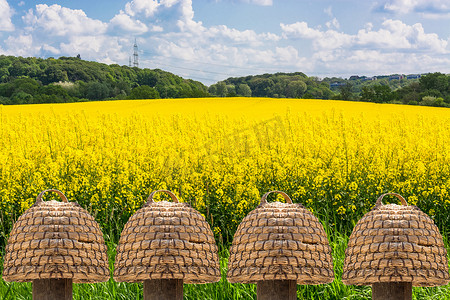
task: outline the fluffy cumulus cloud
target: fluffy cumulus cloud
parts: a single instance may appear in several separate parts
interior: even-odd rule
[[[375,48],[388,49],[402,49],[407,51],[412,50],[419,50],[422,52],[430,52],[443,54],[447,52],[448,41],[439,38],[438,34],[430,33],[425,33],[423,26],[419,23],[412,25],[407,25],[398,20],[389,20],[382,22],[383,28],[376,31],[372,30],[360,30],[356,36],[356,42],[358,45],[369,46],[374,46]]]
[[[6,0],[0,0],[0,31],[13,31],[15,28],[11,20],[12,14],[13,16],[13,11]]]
[[[413,50],[427,51],[435,53],[448,53],[448,41],[440,38],[436,33],[426,33],[420,22],[413,25],[408,25],[398,20],[387,19],[383,22],[380,29],[374,30],[372,24],[368,24],[364,29],[359,30],[356,34],[352,35],[330,29],[324,31],[316,28],[312,28],[305,22],[298,22],[291,24],[281,24],[284,38],[300,38],[312,40],[315,50],[343,49],[362,48],[378,49],[387,51],[406,50],[404,51]]]
[[[313,46],[315,50],[334,49],[338,48],[347,47],[353,43],[354,37],[350,35],[331,29],[323,31],[319,29],[312,28],[305,22],[298,22],[291,24],[282,24],[280,25],[283,32],[283,36],[285,39],[296,38],[307,39],[313,41]]]
[[[389,19],[384,21],[378,29],[374,28],[373,24],[369,23],[354,34],[348,34],[331,29],[323,30],[311,27],[305,22],[298,22],[291,24],[281,24],[284,39],[301,39],[311,41],[314,50],[313,59],[316,68],[333,69],[336,73],[347,72],[362,70],[375,73],[404,72],[419,72],[418,68],[423,68],[423,71],[434,69],[438,63],[449,65],[450,59],[444,57],[450,53],[449,41],[441,38],[436,33],[426,33],[421,23],[408,25],[398,20]]]
[[[6,46],[3,52],[8,54],[26,56],[74,56],[79,54],[86,59],[108,62],[118,62],[120,59],[125,61],[127,56],[119,50],[125,42],[116,36],[108,36],[108,28],[123,20],[117,19],[113,21],[109,24],[95,19],[89,18],[84,11],[75,9],[66,8],[56,4],[52,5],[38,4],[34,9],[30,9],[22,18],[24,22],[25,26],[18,35],[11,35],[4,42]],[[128,25],[127,29],[133,32],[146,30],[146,26],[136,22]],[[144,29],[139,29],[140,25]]]
[[[70,54],[76,53],[80,54],[82,58],[88,59],[110,64],[114,63],[127,61],[128,55],[126,51],[123,51],[123,46],[131,42],[127,39],[123,39],[115,37],[103,36],[83,36],[79,37],[72,37],[68,40],[60,44],[61,53],[72,53]]]
[[[150,0],[134,0],[125,4],[125,13],[129,15],[130,16],[134,16],[138,14],[143,14],[146,18],[153,16],[157,9],[160,4],[158,1]]]
[[[56,4],[49,6],[45,4],[37,4],[35,10],[31,9],[28,12],[23,18],[25,22],[30,30],[41,30],[46,33],[58,36],[91,34],[100,35],[104,33],[108,25],[100,21],[89,18],[82,10],[75,10],[63,7]]]
[[[11,55],[22,56],[26,56],[33,55],[37,55],[40,49],[40,47],[34,45],[32,35],[28,34],[20,34],[22,35],[15,36],[11,35],[6,39],[5,43],[8,49],[7,53]]]
[[[131,34],[135,34],[139,35],[149,31],[148,26],[141,21],[133,19],[130,15],[125,13],[122,11],[113,17],[110,21],[110,30],[114,32],[118,31]]]

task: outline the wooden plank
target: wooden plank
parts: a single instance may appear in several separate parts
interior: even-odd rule
[[[41,279],[39,280],[33,280],[32,287],[32,296],[33,300],[72,300],[72,279]]]
[[[145,280],[143,289],[144,295],[144,300],[183,300],[183,279],[161,279],[159,280]]]
[[[257,281],[257,300],[297,300],[297,285],[295,280],[268,280],[266,281]]]
[[[372,285],[372,299],[375,300],[412,300],[412,282],[394,282],[392,283],[376,283]]]

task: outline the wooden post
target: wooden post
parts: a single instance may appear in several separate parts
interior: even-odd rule
[[[33,280],[32,287],[32,300],[72,300],[72,279],[40,279],[38,280]]]
[[[372,299],[375,300],[412,300],[412,282],[393,282],[391,283],[376,283],[372,285]]]
[[[297,286],[295,280],[267,280],[265,281],[257,281],[257,300],[297,300]]]
[[[158,279],[156,280],[145,280],[143,285],[144,300],[183,300],[183,279]]]

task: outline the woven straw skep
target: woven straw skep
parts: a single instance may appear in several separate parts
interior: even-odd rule
[[[156,279],[182,279],[184,283],[206,283],[219,281],[221,276],[220,271],[217,247],[210,227],[203,216],[188,204],[179,202],[175,195],[169,191],[159,190],[151,193],[145,205],[132,216],[126,224],[122,232],[117,249],[115,264],[114,279],[119,282],[137,282]],[[154,202],[152,197],[158,192],[164,192],[171,196],[173,202],[164,201]]]
[[[319,284],[333,282],[334,276],[331,249],[324,228],[317,218],[301,204],[294,204],[286,193],[279,191],[272,191],[267,193],[262,197],[260,205],[246,216],[238,227],[233,240],[229,257],[227,278],[230,283],[253,283],[266,280],[294,280],[299,284]],[[279,193],[284,197],[287,203],[275,202],[269,203],[265,200],[270,193]]]
[[[36,199],[36,203],[19,217],[10,234],[5,251],[3,277],[4,281],[14,281],[23,282],[41,279],[71,279],[76,283],[90,283],[107,281],[110,276],[106,246],[99,226],[92,216],[76,202],[69,202],[62,192],[52,189],[41,192]],[[63,201],[43,201],[42,196],[49,191],[57,193]]]
[[[409,205],[403,197],[394,193],[387,193],[379,197],[374,208],[359,221],[351,234],[346,252],[342,280],[345,284],[360,285],[370,285],[376,283],[399,282],[412,282],[412,286],[435,286],[447,284],[450,280],[448,268],[447,253],[442,237],[432,219],[420,210],[417,206]],[[393,195],[401,200],[402,205],[393,204],[383,205],[382,200],[385,195]]]

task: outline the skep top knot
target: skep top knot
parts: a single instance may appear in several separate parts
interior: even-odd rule
[[[272,191],[263,195],[260,205],[248,214],[239,225],[234,237],[230,252],[227,277],[229,282],[254,283],[265,280],[296,280],[297,284],[317,284],[333,282],[334,277],[331,250],[326,234],[322,225],[316,217],[302,205],[294,203],[286,193],[279,191]],[[272,193],[282,194],[287,203],[276,202],[268,203],[266,198]]]
[[[60,190],[50,189],[42,192],[38,195],[35,204],[21,215],[13,226],[5,251],[3,277],[4,281],[15,281],[24,282],[39,279],[71,279],[76,283],[90,283],[107,281],[110,276],[108,264],[107,249],[99,226],[92,216],[76,202],[69,202],[64,194]],[[44,202],[42,198],[46,192],[56,192],[63,202],[53,200]]]
[[[345,284],[362,285],[369,285],[384,282],[412,282],[412,286],[435,286],[447,284],[450,280],[448,269],[447,252],[441,234],[431,218],[420,210],[417,206],[407,204],[406,200],[401,195],[394,193],[387,193],[379,197],[374,208],[359,220],[350,237],[345,258],[342,280]],[[382,200],[387,195],[393,195],[401,201],[402,205],[392,204],[383,205]]]
[[[143,207],[134,214],[125,225],[118,244],[115,265],[114,277],[115,281],[137,282],[155,279],[183,279],[183,283],[206,283],[219,281],[221,276],[218,255],[218,251],[211,228],[202,215],[188,204],[179,202],[177,198],[172,192],[165,190],[158,190],[151,193]],[[173,202],[164,201],[154,202],[153,198],[155,194],[160,192],[166,193],[172,198]]]

